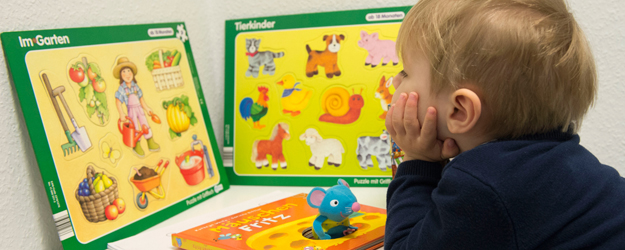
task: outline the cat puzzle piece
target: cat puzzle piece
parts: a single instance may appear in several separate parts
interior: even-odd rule
[[[259,51],[261,39],[256,39],[252,38],[250,39],[246,39],[246,56],[248,57],[249,67],[245,74],[247,78],[251,76],[257,78],[259,75],[260,67],[263,66],[264,67],[262,73],[266,75],[274,75],[276,69],[276,65],[273,58],[281,58],[286,54],[283,52]]]

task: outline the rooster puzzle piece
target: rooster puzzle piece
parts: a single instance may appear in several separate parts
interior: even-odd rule
[[[259,120],[267,114],[268,110],[268,104],[269,98],[267,94],[269,88],[262,86],[258,87],[259,97],[255,103],[249,96],[243,99],[240,104],[240,113],[242,118],[246,120],[251,117],[254,124],[254,128],[261,129],[265,127],[265,125],[260,124]]]

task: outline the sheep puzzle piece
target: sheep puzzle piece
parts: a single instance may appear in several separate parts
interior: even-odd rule
[[[301,135],[299,139],[305,142],[310,148],[313,155],[312,156],[309,161],[309,166],[314,166],[316,170],[320,170],[324,163],[326,156],[328,159],[328,165],[334,165],[336,168],[342,164],[342,155],[345,151],[343,146],[339,140],[331,138],[327,139],[323,139],[315,128],[308,128],[305,133]]]
[[[348,184],[343,179],[339,179],[338,184],[326,190],[317,186],[311,190],[307,198],[309,206],[319,209],[319,214],[313,223],[312,230],[314,239],[328,240],[342,237],[355,232],[358,228],[350,224],[349,216],[360,210],[360,206],[355,196],[351,191]]]

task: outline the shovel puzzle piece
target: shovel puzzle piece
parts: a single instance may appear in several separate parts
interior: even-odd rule
[[[79,127],[75,120],[73,115],[62,94],[65,90],[65,86],[60,86],[54,89],[52,89],[50,82],[46,73],[42,74],[42,78],[46,86],[49,95],[53,104],[55,110],[67,137],[68,143],[61,145],[65,157],[66,156],[75,152],[79,149],[83,152],[87,151],[91,146],[91,142],[86,131],[85,127]],[[62,113],[58,103],[56,99],[56,95],[60,98],[74,127],[74,132],[70,132],[69,128]]]

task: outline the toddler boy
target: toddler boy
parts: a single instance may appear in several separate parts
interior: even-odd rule
[[[420,0],[406,15],[399,32],[397,47],[405,68],[393,82],[396,89],[386,120],[386,126],[392,138],[406,155],[388,189],[385,249],[625,249],[625,181],[614,168],[602,164],[580,144],[577,132],[583,117],[595,100],[596,88],[596,73],[593,58],[584,35],[563,0]]]

